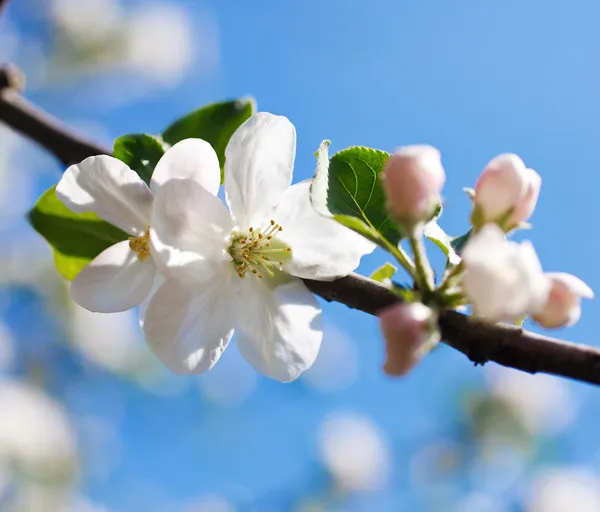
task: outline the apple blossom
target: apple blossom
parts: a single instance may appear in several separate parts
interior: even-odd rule
[[[431,215],[435,207],[439,202],[439,195],[445,181],[445,173],[441,162],[439,150],[429,145],[413,145],[401,148],[391,155],[387,161],[381,177],[386,194],[388,208],[399,222],[418,222],[427,220]]]
[[[581,298],[593,298],[594,294],[587,284],[578,278],[568,273],[545,273],[546,276],[550,283],[550,291],[546,303],[532,317],[537,323],[546,328],[555,328],[568,326],[572,325],[578,321],[581,315]]]
[[[142,303],[150,295],[157,271],[150,252],[149,238],[154,196],[170,179],[185,178],[215,194],[218,190],[220,183],[219,177],[208,171],[218,164],[218,158],[209,143],[199,139],[187,139],[174,145],[165,153],[156,166],[149,187],[135,172],[118,159],[105,155],[90,157],[67,169],[56,188],[56,196],[74,213],[94,212],[101,218],[131,235],[129,239],[116,243],[102,252],[79,273],[71,284],[71,297],[81,306],[93,312],[113,313],[130,309]]]
[[[476,182],[473,199],[474,206],[471,222],[477,227],[489,222],[500,223],[506,232],[530,218],[536,205],[541,185],[541,178],[537,172],[526,167],[523,161],[516,154],[502,154],[491,160],[481,174]]]
[[[398,303],[383,310],[379,315],[381,328],[386,342],[386,361],[384,365],[384,371],[389,375],[395,376],[407,374],[419,361],[427,351],[436,335],[435,316],[430,308],[420,303]]]
[[[373,244],[335,221],[318,215],[311,206],[309,195],[310,180],[290,186],[295,155],[295,128],[286,118],[259,112],[245,122],[233,135],[226,149],[225,188],[230,212],[217,197],[215,192],[188,180],[170,180],[156,195],[150,238],[153,256],[159,268],[168,279],[150,300],[143,324],[146,339],[155,353],[169,369],[179,374],[200,373],[212,368],[229,342],[235,327],[237,345],[244,358],[261,373],[281,381],[292,381],[314,362],[322,339],[321,311],[315,298],[299,278],[331,280],[348,274],[358,266],[361,256],[374,250]],[[216,157],[206,155],[196,164],[209,170],[218,179],[220,172]]]
[[[472,235],[465,247],[462,255],[465,272],[462,281],[463,290],[473,307],[475,314],[487,318],[492,321],[517,321],[537,311],[546,301],[550,287],[548,281],[544,275],[538,258],[532,244],[527,241],[520,244],[506,240],[503,231],[495,224],[485,224],[481,230]]]

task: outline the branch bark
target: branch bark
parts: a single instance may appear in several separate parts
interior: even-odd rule
[[[18,71],[10,66],[5,66],[0,69],[0,120],[15,130],[42,146],[54,155],[65,166],[78,163],[89,156],[101,154],[110,154],[110,150],[93,143],[80,136],[58,120],[24,99],[19,93],[23,80]]]
[[[443,311],[439,321],[444,343],[466,355],[476,365],[482,365],[490,361],[530,373],[546,373],[594,384],[600,384],[600,350],[590,347],[535,334],[516,327],[489,323],[452,311]],[[79,136],[57,120],[25,100],[10,85],[6,68],[0,68],[0,120],[42,146],[57,157],[65,165],[77,163],[87,157],[99,154],[111,154],[109,149],[95,144]],[[304,280],[307,287],[314,293],[329,301],[339,302],[349,307],[374,315],[380,310],[397,302],[399,298],[384,286],[368,278],[355,274],[330,282]]]

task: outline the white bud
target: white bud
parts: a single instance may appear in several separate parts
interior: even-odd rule
[[[544,328],[558,328],[572,325],[578,321],[581,315],[581,298],[594,298],[593,292],[588,285],[578,278],[568,273],[547,273],[546,276],[550,284],[550,292],[546,301],[542,308],[533,315],[533,319]]]
[[[489,222],[502,223],[506,230],[511,229],[530,217],[535,207],[541,184],[541,177],[534,170],[526,168],[525,163],[515,154],[503,154],[491,160],[479,177],[474,189],[472,223],[477,227]]]

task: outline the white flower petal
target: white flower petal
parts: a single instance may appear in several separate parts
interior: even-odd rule
[[[548,280],[544,275],[539,260],[531,243],[527,241],[520,244],[507,241],[501,229],[495,224],[487,224],[470,238],[462,254],[465,270],[462,282],[465,294],[473,305],[476,314],[494,321],[517,321],[537,311],[546,301],[549,290]]]
[[[284,382],[292,381],[312,365],[317,356],[323,335],[321,311],[314,296],[299,279],[292,279],[287,283],[273,288],[268,281],[260,281],[252,276],[246,276],[241,282],[238,310],[238,320],[235,328],[237,345],[244,358],[258,371],[271,378]]]
[[[138,313],[138,319],[140,327],[143,328],[148,306],[150,302],[153,297],[166,281],[165,277],[161,273],[156,271],[152,286],[150,291],[145,299],[139,304]]]
[[[71,296],[75,302],[89,311],[107,313],[126,311],[142,303],[151,290],[155,274],[155,266],[150,258],[144,261],[139,260],[136,253],[129,249],[129,241],[122,241],[106,249],[84,268],[71,283]]]
[[[580,297],[590,299],[594,298],[594,292],[586,283],[577,277],[571,274],[562,272],[546,272],[546,277],[557,281],[562,284],[568,289]]]
[[[173,280],[168,280],[153,297],[148,306],[143,327],[146,339],[153,352],[170,370],[178,374],[195,374],[204,372],[212,368],[230,341],[233,331],[236,304],[235,297],[235,287],[239,278],[232,272],[215,270],[216,274],[195,292]]]
[[[290,274],[298,277],[319,280],[330,280],[347,275],[357,268],[363,255],[371,253],[376,245],[332,219],[323,217],[316,212],[310,201],[310,179],[291,186],[282,196],[280,203],[273,213],[273,219],[283,227],[283,231],[277,236],[292,248],[292,259],[284,263],[284,270]]]
[[[240,228],[245,231],[249,226],[260,227],[264,222],[268,214],[279,201],[281,195],[291,183],[296,143],[295,128],[287,118],[262,112],[254,115],[239,127],[230,140],[226,149],[225,176],[225,187],[230,208],[235,219]]]
[[[155,199],[152,215],[152,225],[150,237],[152,253],[158,267],[165,276],[177,279],[181,282],[196,286],[198,282],[212,277],[213,268],[216,263],[232,260],[227,252],[228,240],[232,227],[231,217],[222,201],[192,180],[170,180],[160,187]]]
[[[193,180],[202,186],[213,195],[217,195],[221,178],[219,161],[216,153],[209,143],[201,139],[190,138],[180,141],[167,150],[156,166],[150,182],[151,189],[156,194],[161,185],[172,179],[188,179]]]
[[[133,235],[138,235],[145,232],[149,224],[153,195],[149,188],[138,175],[125,164],[115,158],[104,155],[100,155],[87,158],[80,163],[69,167],[64,173],[56,189],[57,196],[73,213],[95,212],[99,217]]]

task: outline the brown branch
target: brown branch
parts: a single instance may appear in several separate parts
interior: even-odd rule
[[[535,334],[522,329],[503,325],[493,325],[453,311],[446,311],[441,314],[439,323],[445,343],[464,354],[477,365],[482,365],[489,361],[530,373],[548,373],[600,385],[600,350]],[[65,164],[76,163],[89,156],[100,154],[110,154],[109,150],[81,138],[38,108],[25,101],[16,92],[6,85],[10,81],[2,78],[4,70],[0,69],[0,120],[46,148]],[[330,282],[305,280],[307,287],[314,293],[329,301],[338,302],[373,315],[399,300],[397,296],[377,282],[356,274]]]
[[[58,120],[32,104],[19,95],[19,91],[23,85],[23,79],[19,71],[11,66],[0,67],[0,120],[15,130],[42,146],[54,155],[64,166],[80,162],[90,155],[109,154],[110,150],[102,147],[81,137]]]

